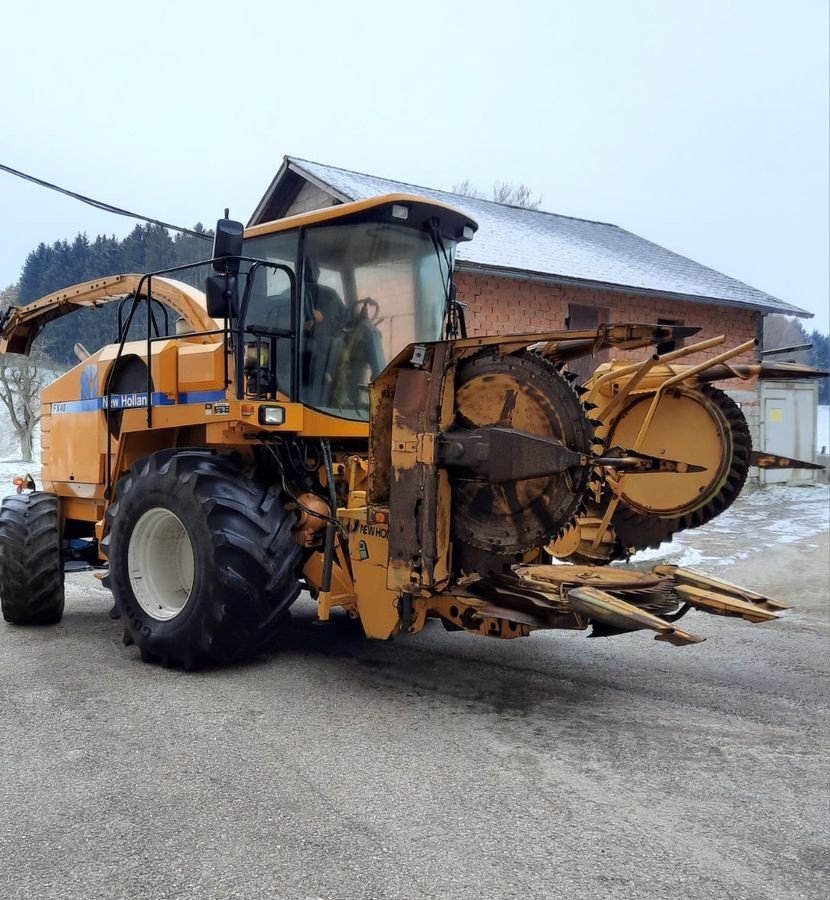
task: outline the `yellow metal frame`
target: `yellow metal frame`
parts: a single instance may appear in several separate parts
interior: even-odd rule
[[[719,364],[724,363],[756,347],[759,341],[751,339],[698,364],[676,370],[667,364],[683,357],[715,347],[725,342],[725,336],[721,335],[676,350],[661,356],[653,355],[643,362],[621,367],[614,366],[591,381],[586,398],[589,402],[600,403],[597,412],[600,422],[600,434],[607,434],[615,418],[622,410],[627,399],[632,395],[654,394],[637,436],[629,450],[640,451],[662,398],[673,388],[685,382],[693,381],[697,375]],[[613,516],[621,502],[624,485],[628,476],[622,473],[614,477],[608,477],[607,482],[613,494],[593,535],[590,545],[594,550],[598,549],[607,535]],[[664,371],[658,375],[656,384],[637,389],[658,364],[665,365],[668,370],[668,378]],[[616,389],[606,404],[601,403],[606,390],[612,384]]]

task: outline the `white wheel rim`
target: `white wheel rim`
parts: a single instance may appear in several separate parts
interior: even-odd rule
[[[134,596],[146,614],[159,621],[168,621],[181,613],[190,598],[194,579],[194,557],[192,543],[184,526],[176,515],[164,508],[152,508],[140,517],[131,534],[128,549],[128,576]]]

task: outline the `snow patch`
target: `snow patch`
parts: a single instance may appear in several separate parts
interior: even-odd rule
[[[815,484],[798,487],[778,485],[747,489],[729,509],[703,527],[678,533],[671,541],[635,554],[630,561],[635,565],[658,562],[711,569],[723,568],[760,553],[770,552],[780,545],[798,545],[806,549],[812,546],[811,539],[830,530],[830,486]]]
[[[41,464],[40,431],[37,427],[34,437],[34,459],[30,462],[22,462],[20,458],[20,449],[18,441],[10,422],[6,410],[1,410],[0,415],[0,498],[14,492],[13,478],[31,474],[38,486],[40,482]]]

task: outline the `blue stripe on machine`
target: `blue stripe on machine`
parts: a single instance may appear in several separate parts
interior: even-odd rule
[[[51,411],[52,415],[103,410],[107,404],[106,396],[87,399],[52,402]],[[110,398],[110,408],[120,410],[138,408],[147,408],[147,395],[145,391],[125,394],[112,394]],[[226,399],[225,390],[185,392],[179,395],[178,404],[182,405],[197,404],[212,402],[220,402]],[[160,392],[152,392],[152,406],[167,406],[176,405],[177,401]]]
[[[209,390],[207,391],[202,391],[184,392],[179,395],[179,402],[183,404],[217,402],[221,402],[226,400],[226,394],[224,390]]]

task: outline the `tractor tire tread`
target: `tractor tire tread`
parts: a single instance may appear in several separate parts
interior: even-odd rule
[[[60,510],[58,497],[51,493],[39,491],[27,494],[13,495],[5,498],[0,509],[0,603],[5,621],[17,625],[47,625],[57,623],[62,617],[65,605],[64,578],[60,539]]]
[[[275,489],[248,476],[237,457],[200,449],[172,449],[159,452],[136,462],[130,473],[118,481],[116,502],[109,510],[109,540],[105,541],[113,590],[129,635],[144,661],[190,670],[205,665],[226,664],[256,653],[273,630],[274,615],[284,613],[301,592],[295,570],[303,553],[290,534],[294,519],[284,507]],[[210,548],[194,548],[210,569],[210,576],[204,580],[201,594],[187,618],[187,627],[168,628],[143,613],[130,588],[126,565],[129,530],[140,513],[141,496],[152,486],[159,487],[178,497],[181,504],[203,520]]]

